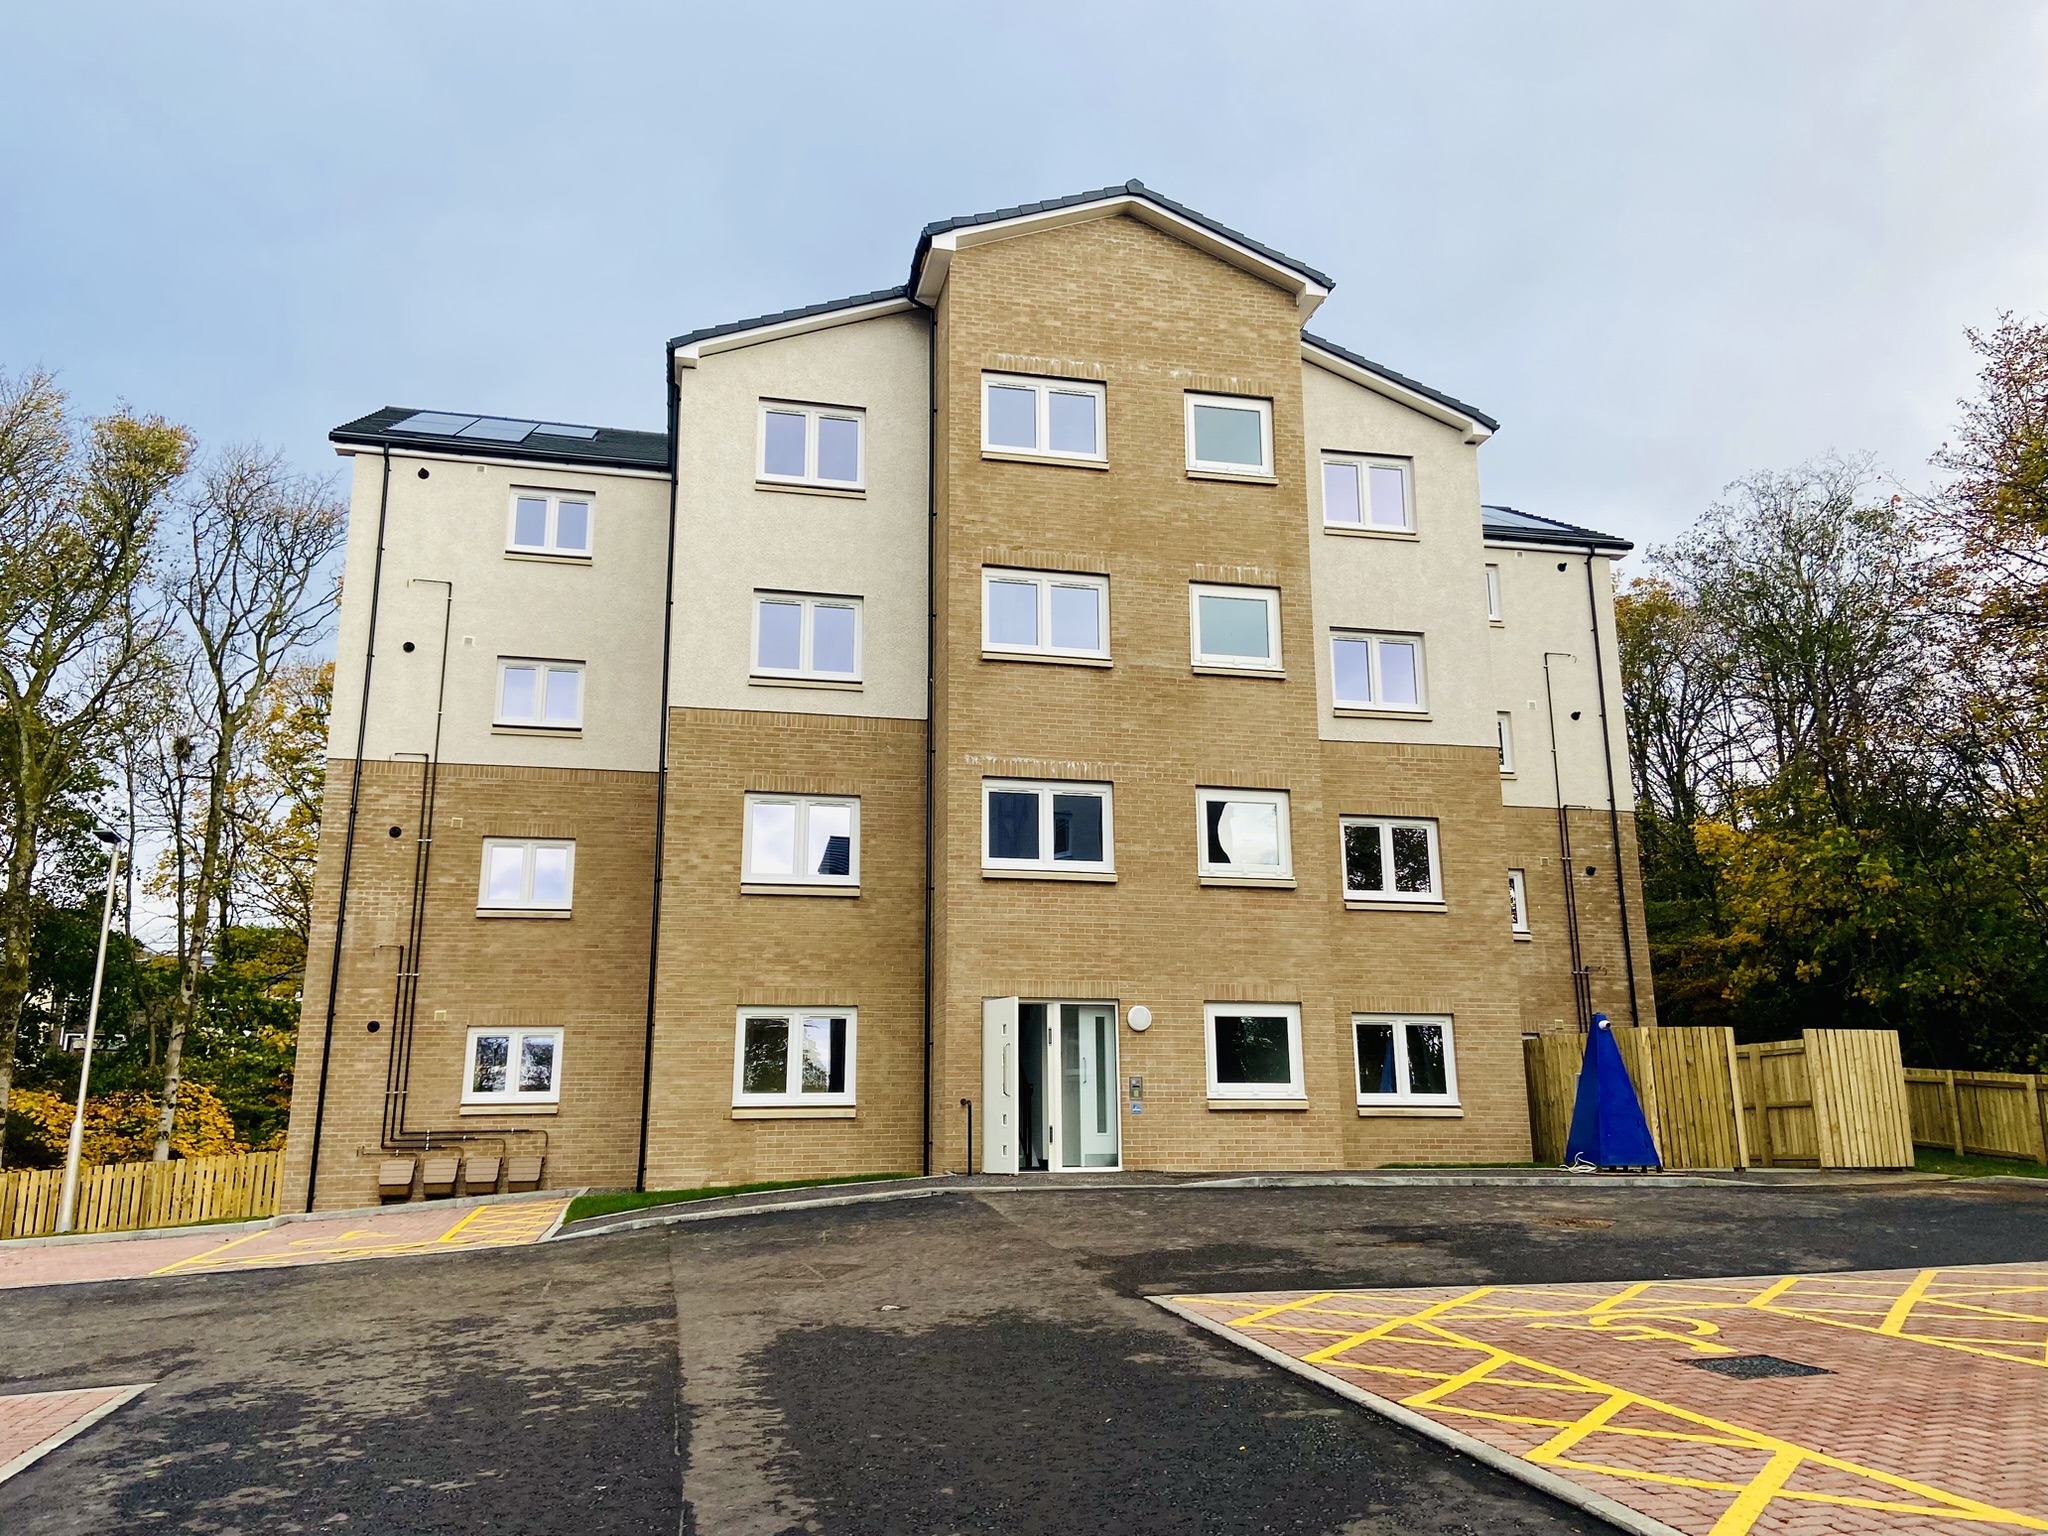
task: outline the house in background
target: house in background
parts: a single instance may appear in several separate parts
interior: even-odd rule
[[[1609,586],[1620,539],[1481,502],[1477,456],[1492,419],[1303,329],[1332,283],[1316,270],[1134,184],[927,227],[904,287],[684,334],[667,345],[669,432],[648,433],[412,409],[382,409],[331,434],[356,471],[321,858],[285,1206],[367,1204],[382,1161],[430,1150],[543,1154],[546,1186],[687,1186],[869,1171],[1321,1168],[1528,1157],[1522,1034],[1651,1014]]]

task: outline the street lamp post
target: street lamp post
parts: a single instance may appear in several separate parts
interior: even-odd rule
[[[77,1102],[69,1135],[57,1226],[57,1233],[69,1233],[73,1227],[89,1079],[108,940],[116,875],[121,861],[120,839],[111,832],[100,830],[95,835],[109,847],[108,879],[90,1002]]]

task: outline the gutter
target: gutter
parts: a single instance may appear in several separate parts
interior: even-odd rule
[[[643,1075],[635,1189],[646,1189],[651,1102],[651,1092],[665,849],[665,803],[670,721],[669,703],[676,536],[679,493],[679,393],[672,350],[664,349],[667,406],[670,500],[659,709],[656,812],[647,1003],[643,1057]]]

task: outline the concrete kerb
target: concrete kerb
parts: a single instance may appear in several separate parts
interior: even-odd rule
[[[1423,1436],[1636,1536],[1685,1536],[1675,1528],[1476,1439],[1449,1428],[1399,1404],[1332,1377],[1271,1346],[1239,1334],[1165,1295],[1145,1298],[1165,1310],[1221,1338],[1235,1348],[1243,1348],[1410,1431]]]

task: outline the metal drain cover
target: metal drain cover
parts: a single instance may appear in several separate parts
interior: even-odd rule
[[[1801,1377],[1832,1374],[1825,1369],[1764,1354],[1755,1354],[1691,1360],[1687,1363],[1729,1378],[1748,1380],[1776,1377]]]

